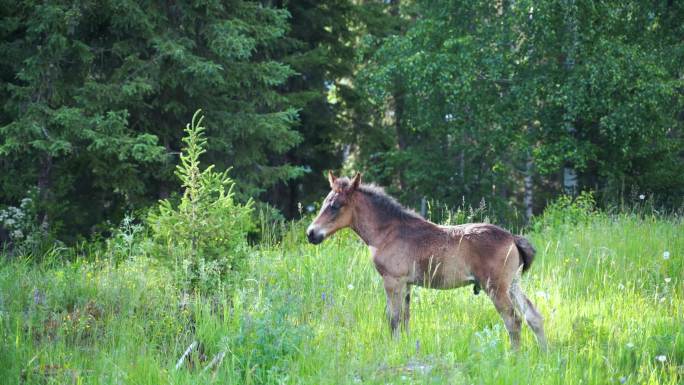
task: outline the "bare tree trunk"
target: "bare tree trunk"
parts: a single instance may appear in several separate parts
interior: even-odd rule
[[[575,0],[565,0],[565,19],[566,23],[565,27],[567,36],[564,49],[565,53],[565,70],[568,78],[574,69],[577,48],[578,44],[577,7]],[[569,195],[576,195],[578,188],[577,174],[573,164],[568,160],[566,160],[563,173],[563,184],[564,192]],[[576,131],[575,124],[575,116],[568,116],[565,121],[565,128],[570,136],[575,136]]]
[[[167,199],[170,195],[169,186],[161,177],[160,180],[158,194],[158,199]],[[173,152],[169,141],[168,137],[164,137],[163,143],[167,157],[170,157]]]
[[[465,191],[469,191],[466,183],[465,170],[465,152],[464,148],[465,144],[465,133],[463,136],[462,147],[459,154],[459,165],[461,181],[463,187]]]
[[[43,230],[48,231],[50,223],[46,205],[50,197],[51,179],[51,173],[53,161],[52,157],[49,154],[45,153],[41,160],[41,168],[37,183],[39,202],[39,210],[37,220]]]
[[[526,163],[524,182],[524,197],[525,217],[528,224],[533,216],[533,182],[534,164],[532,155],[528,152]]]
[[[396,137],[396,149],[401,152],[405,150],[406,146],[406,141],[403,118],[404,112],[404,93],[401,79],[395,78],[393,86],[392,96],[389,104],[390,114],[394,128]],[[400,18],[400,0],[391,0],[390,13],[393,17]],[[405,182],[403,173],[401,167],[397,172],[398,186],[401,191],[405,191]],[[402,24],[399,32],[403,34],[404,28]]]

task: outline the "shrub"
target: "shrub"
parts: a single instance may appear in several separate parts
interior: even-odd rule
[[[600,214],[596,209],[596,203],[592,192],[585,191],[575,198],[565,195],[561,196],[556,200],[547,206],[544,212],[541,216],[534,218],[532,225],[533,229],[539,231],[545,228],[554,228],[565,225],[575,225],[588,222],[592,218]]]
[[[309,326],[297,319],[302,311],[301,297],[295,295],[280,288],[271,287],[267,294],[254,301],[255,293],[247,291],[239,291],[235,299],[237,305],[234,309],[233,316],[238,319],[238,327],[222,339],[221,344],[224,351],[228,351],[246,383],[284,383],[283,378],[287,377],[288,360],[293,359],[302,349],[304,344],[313,337]]]
[[[36,190],[31,190],[26,198],[21,199],[20,207],[10,206],[5,207],[0,210],[0,232],[4,232],[0,238],[0,246],[5,241],[7,248],[11,255],[32,256],[37,257],[47,253],[50,248],[57,246],[61,246],[61,243],[54,239],[48,231],[46,225],[38,223],[38,211],[35,198],[37,194]]]
[[[145,229],[143,225],[135,222],[135,218],[129,214],[124,217],[118,228],[113,229],[111,237],[105,240],[105,246],[106,255],[116,263],[145,254],[144,249]]]
[[[186,126],[184,139],[185,147],[180,156],[181,163],[177,166],[176,174],[181,180],[184,191],[179,203],[175,205],[168,200],[162,200],[157,208],[150,212],[148,219],[154,241],[153,253],[174,260],[181,285],[189,290],[207,291],[225,283],[232,284],[239,274],[248,249],[246,235],[253,227],[251,214],[253,204],[251,200],[242,205],[235,201],[233,192],[234,182],[228,175],[228,170],[217,173],[212,165],[201,171],[199,158],[206,150],[206,141],[202,124],[203,118],[198,110],[193,117],[191,125]]]

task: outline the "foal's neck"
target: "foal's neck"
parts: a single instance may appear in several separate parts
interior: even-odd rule
[[[362,192],[355,197],[356,201],[354,208],[351,227],[368,246],[374,247],[378,247],[384,237],[382,236],[382,231],[375,208],[368,198]]]
[[[375,203],[364,193],[362,192],[354,198],[356,199],[353,213],[353,217],[351,225],[352,230],[357,233],[368,246],[379,248],[384,242],[386,238],[394,227],[405,225],[406,219],[402,220],[400,216],[395,217],[385,211]]]

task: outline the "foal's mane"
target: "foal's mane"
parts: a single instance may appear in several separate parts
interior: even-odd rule
[[[372,206],[376,209],[382,220],[390,220],[392,219],[407,220],[417,219],[424,220],[424,218],[411,209],[406,208],[400,204],[397,200],[386,193],[383,188],[374,184],[361,184],[356,191],[361,193],[368,198]],[[335,180],[336,189],[343,190],[348,188],[351,183],[350,179],[346,177],[340,177]]]
[[[382,187],[372,184],[364,184],[359,187],[357,191],[363,193],[368,198],[370,202],[377,210],[383,220],[391,219],[395,218],[400,220],[423,219],[421,216],[414,211],[403,206],[394,198],[387,194]]]

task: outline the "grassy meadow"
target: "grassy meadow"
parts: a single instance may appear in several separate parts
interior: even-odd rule
[[[521,351],[513,354],[502,322],[486,294],[474,295],[471,287],[446,292],[413,288],[411,332],[392,341],[384,317],[384,295],[381,280],[371,263],[368,250],[352,232],[344,230],[317,247],[305,243],[304,222],[285,224],[280,238],[254,247],[250,256],[248,273],[236,291],[225,290],[206,297],[188,297],[174,286],[174,272],[162,261],[144,256],[131,242],[124,258],[117,261],[98,249],[55,250],[40,263],[4,258],[0,264],[0,381],[4,384],[411,384],[684,384],[684,224],[681,217],[623,214],[591,216],[581,221],[542,224],[527,234],[539,252],[521,286],[545,317],[550,350],[540,353],[530,329],[524,325]],[[194,340],[199,343],[176,370],[177,361]]]

